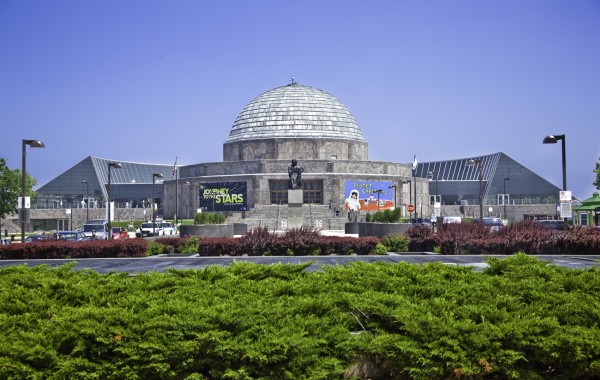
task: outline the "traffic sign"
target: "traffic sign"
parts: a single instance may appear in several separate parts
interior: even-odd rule
[[[415,206],[413,204],[409,204],[407,207],[407,211],[410,213],[413,213],[415,210]]]

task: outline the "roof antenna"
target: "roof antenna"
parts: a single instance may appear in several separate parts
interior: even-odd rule
[[[290,77],[291,82],[292,86],[294,84],[296,84],[295,78],[293,75]]]

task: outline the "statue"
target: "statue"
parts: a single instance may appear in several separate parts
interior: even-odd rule
[[[288,188],[291,189],[301,189],[302,187],[301,180],[301,176],[303,171],[302,167],[297,166],[297,160],[293,158],[291,164],[288,168],[289,182]]]

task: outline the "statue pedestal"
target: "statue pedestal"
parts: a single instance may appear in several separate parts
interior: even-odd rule
[[[303,189],[289,189],[288,192],[288,219],[287,228],[300,228],[303,224]]]

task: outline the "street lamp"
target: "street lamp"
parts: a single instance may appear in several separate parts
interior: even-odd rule
[[[108,227],[108,239],[112,239],[113,238],[112,234],[111,219],[111,169],[113,168],[118,169],[122,168],[122,164],[118,162],[109,162],[108,165],[108,206],[107,204],[108,212],[108,223],[107,221]]]
[[[412,204],[412,184],[411,180],[405,180],[401,182],[402,185],[407,184],[409,184],[409,204]],[[403,215],[404,217],[404,214]]]
[[[480,159],[470,159],[467,163],[468,166],[477,166],[479,170],[479,193],[480,215],[480,219],[482,222],[483,216],[483,191],[482,182],[483,178],[482,167],[482,160]]]
[[[508,178],[504,178],[504,182],[503,197],[504,214],[504,218],[507,219],[506,212],[506,181],[508,181],[511,179],[507,177]]]
[[[153,175],[152,194],[152,210],[153,230],[153,237],[156,233],[155,228],[156,227],[155,222],[156,222],[155,215],[155,179],[158,178],[163,178],[163,175],[159,173],[154,173]]]
[[[396,209],[396,187],[397,189],[396,185],[390,185],[392,186],[388,186],[388,188],[393,188],[394,190],[394,209]]]
[[[562,135],[550,135],[545,137],[543,141],[544,144],[555,144],[558,140],[562,140],[562,164],[563,186],[563,191],[567,191],[566,168],[566,138],[564,134]]]
[[[435,191],[434,206],[437,201],[438,197],[438,172],[436,171],[429,171],[427,175],[433,178],[435,175]]]
[[[21,208],[20,212],[21,218],[21,242],[24,243],[25,241],[25,220],[27,215],[26,210],[26,152],[26,146],[28,145],[32,148],[44,148],[45,146],[43,142],[38,140],[30,140],[22,139],[22,176],[21,199]]]
[[[85,180],[84,179],[81,183],[86,185],[86,203],[85,201],[86,209],[86,221],[89,221],[89,183]]]
[[[379,190],[374,190],[375,194],[376,192],[378,196],[377,199],[377,209],[379,213],[380,203],[380,194],[384,191],[381,189],[377,189]]]

